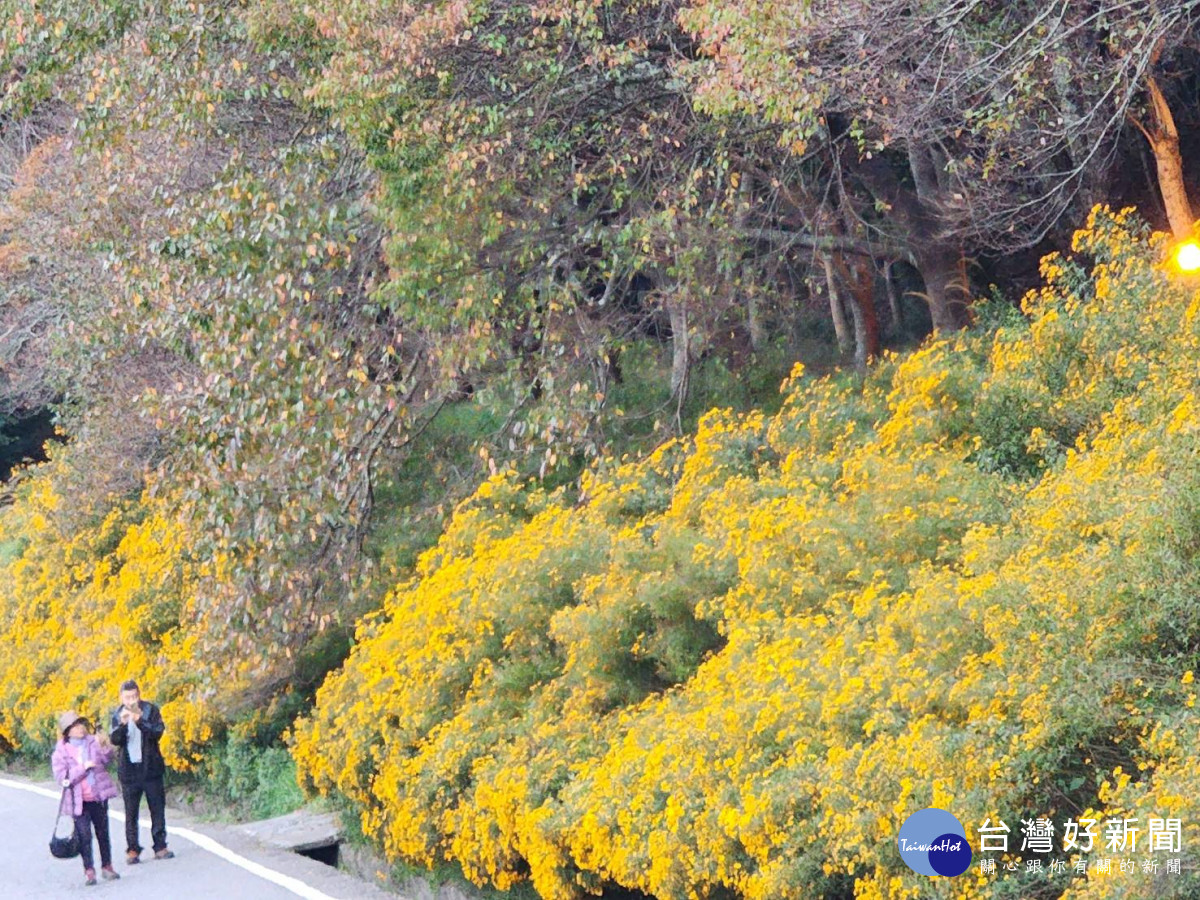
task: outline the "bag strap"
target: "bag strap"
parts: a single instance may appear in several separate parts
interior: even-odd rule
[[[62,808],[61,798],[52,833],[52,839],[58,837],[58,826],[63,815]],[[62,792],[64,797],[69,789],[72,797],[71,801],[72,819],[74,819],[74,787],[79,781],[75,781],[66,787],[64,787]]]
[[[81,782],[86,778],[88,773],[86,771],[84,774],[70,782],[70,784],[62,788],[62,792],[64,796],[68,790],[71,792],[72,800],[72,811],[74,808],[74,792],[75,786]],[[61,807],[61,798],[60,800],[59,814],[55,821],[62,816]]]

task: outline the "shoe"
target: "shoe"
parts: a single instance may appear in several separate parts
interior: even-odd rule
[[[97,881],[94,869],[85,869],[85,886],[93,886],[97,884]]]
[[[102,867],[101,876],[106,881],[118,880],[120,876],[111,866]]]
[[[164,849],[155,851],[155,858],[161,860],[174,858],[175,854],[167,848],[162,848]]]
[[[140,861],[140,851],[136,851],[128,850],[126,856],[127,865],[137,865]]]

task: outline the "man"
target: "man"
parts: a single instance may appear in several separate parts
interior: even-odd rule
[[[158,744],[166,727],[156,704],[141,699],[139,687],[135,681],[128,680],[121,684],[120,693],[121,706],[112,714],[110,740],[118,749],[118,774],[121,785],[126,819],[127,864],[139,864],[141,849],[138,838],[138,820],[141,798],[145,795],[151,818],[151,834],[155,859],[170,859],[175,855],[167,848],[165,814],[164,761]]]

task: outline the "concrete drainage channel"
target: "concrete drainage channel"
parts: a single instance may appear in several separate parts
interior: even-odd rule
[[[299,854],[336,868],[339,861],[339,851],[342,835],[335,816],[330,813],[315,813],[301,810],[282,816],[243,825],[242,830],[263,844]]]

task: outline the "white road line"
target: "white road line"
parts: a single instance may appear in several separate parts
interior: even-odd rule
[[[306,900],[337,900],[331,896],[293,877],[288,876],[241,856],[213,839],[190,829],[172,826],[168,826],[168,834],[180,837],[250,873],[277,885]],[[60,800],[61,794],[35,785],[0,778],[0,786],[21,790],[56,800]],[[124,823],[125,817],[123,813],[111,811],[110,816]],[[139,826],[150,829],[150,822],[139,818]]]

